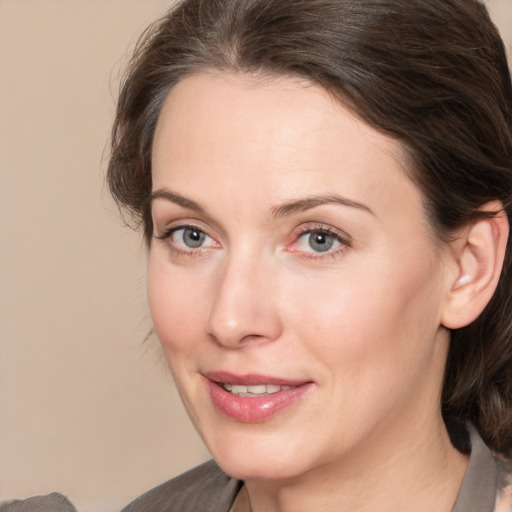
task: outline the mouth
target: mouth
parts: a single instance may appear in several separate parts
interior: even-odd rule
[[[313,382],[302,380],[291,380],[259,375],[238,375],[225,372],[212,372],[205,375],[210,397],[215,408],[225,416],[237,421],[247,423],[259,423],[270,419],[304,398],[309,391],[313,390],[316,386]]]

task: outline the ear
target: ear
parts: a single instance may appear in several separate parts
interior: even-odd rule
[[[492,201],[482,206],[479,211],[493,214],[488,217],[479,219],[462,229],[458,238],[450,244],[450,257],[454,263],[448,277],[448,292],[442,313],[441,322],[446,328],[457,329],[468,325],[478,317],[490,300],[497,286],[503,264],[509,231],[509,223],[500,201]]]

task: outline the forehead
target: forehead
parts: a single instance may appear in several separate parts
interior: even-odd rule
[[[360,120],[322,87],[294,78],[259,79],[238,75],[204,73],[187,77],[172,90],[164,105],[157,125],[153,147],[153,189],[165,187],[179,188],[181,194],[193,194],[199,200],[210,200],[212,191],[221,199],[232,199],[233,192],[247,204],[256,193],[260,195],[260,207],[265,203],[262,198],[273,204],[291,198],[334,191],[359,202],[368,201],[377,209],[395,207],[399,197],[402,204],[409,202],[423,210],[421,195],[404,170],[404,152],[399,142],[377,131]]]
[[[216,72],[193,74],[180,81],[171,91],[165,102],[157,124],[156,141],[157,146],[160,133],[167,132],[174,137],[182,136],[195,144],[199,138],[204,144],[213,138],[221,139],[227,135],[232,143],[242,138],[245,143],[249,134],[254,143],[265,143],[274,138],[273,150],[293,145],[296,150],[299,143],[306,149],[309,142],[316,143],[315,134],[333,134],[326,142],[341,135],[346,139],[358,142],[358,147],[371,137],[373,145],[393,156],[397,162],[404,161],[404,153],[399,142],[377,131],[363,122],[344,105],[324,88],[307,80],[296,77],[235,74],[223,74]],[[212,122],[217,126],[212,134]],[[262,131],[262,126],[271,130]],[[166,144],[173,141],[168,139]]]

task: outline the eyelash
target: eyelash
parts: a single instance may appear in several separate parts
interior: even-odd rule
[[[294,238],[293,242],[287,245],[288,252],[296,253],[300,253],[300,257],[307,260],[319,260],[329,258],[334,258],[352,246],[350,237],[331,226],[320,224],[308,224],[300,226],[293,236]],[[171,253],[178,255],[189,256],[199,256],[209,248],[202,247],[185,249],[178,246],[170,240],[175,232],[182,230],[192,230],[200,232],[213,240],[215,240],[204,228],[194,224],[183,224],[166,229],[162,235],[153,235],[156,239],[166,242]],[[323,234],[335,239],[341,245],[333,250],[328,249],[324,252],[306,251],[302,251],[292,247],[308,234]]]

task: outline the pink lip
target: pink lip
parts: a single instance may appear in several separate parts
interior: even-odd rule
[[[258,423],[269,419],[299,400],[315,386],[313,382],[292,380],[254,374],[248,375],[237,375],[226,372],[210,372],[205,375],[213,404],[219,411],[229,418],[246,423]],[[280,391],[276,393],[255,397],[244,397],[236,396],[225,389],[220,383],[226,383],[240,385],[250,385],[273,384],[281,386],[295,386],[291,389]]]

